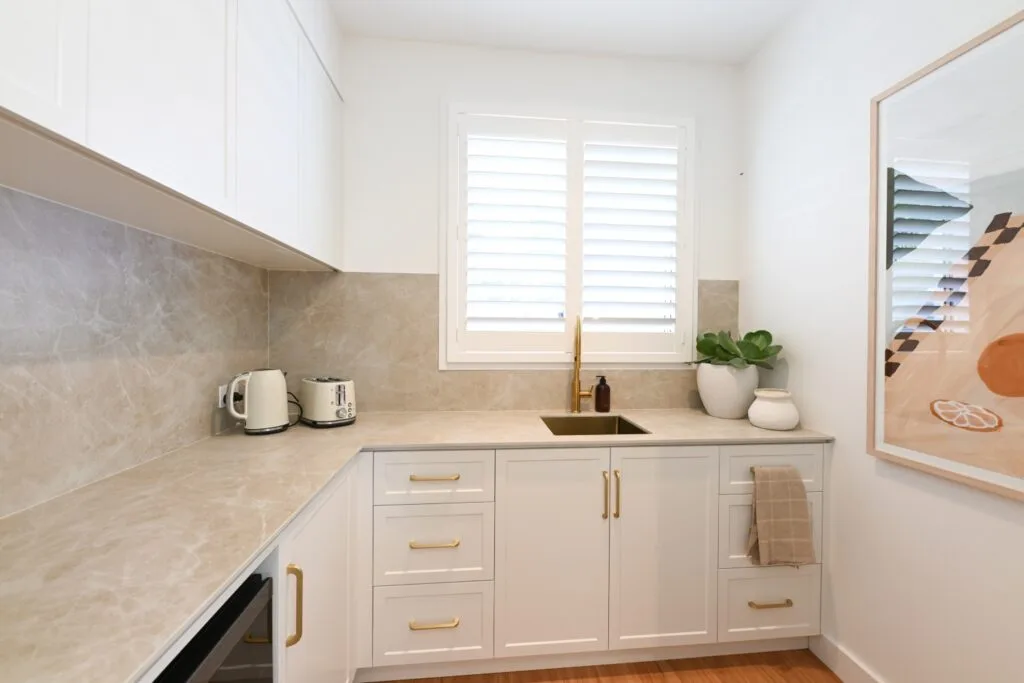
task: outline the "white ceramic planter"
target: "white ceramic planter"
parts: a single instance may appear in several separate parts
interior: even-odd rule
[[[759,378],[757,368],[753,366],[740,369],[727,365],[713,365],[709,363],[700,363],[697,372],[697,385],[699,394],[706,411],[715,418],[738,419],[745,417],[753,401]]]
[[[753,425],[764,429],[785,431],[794,429],[799,423],[799,413],[792,399],[790,392],[778,389],[757,389],[755,393],[756,399],[749,408],[748,417]]]

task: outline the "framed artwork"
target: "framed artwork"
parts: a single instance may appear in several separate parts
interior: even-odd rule
[[[875,456],[1009,497],[1024,500],[1024,82],[1024,11],[992,29],[872,99],[871,260],[869,364],[868,449]]]

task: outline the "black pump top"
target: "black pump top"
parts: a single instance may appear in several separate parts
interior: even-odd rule
[[[598,377],[600,381],[599,380],[599,385],[605,385],[607,384],[606,380],[606,376],[600,375],[596,377]]]

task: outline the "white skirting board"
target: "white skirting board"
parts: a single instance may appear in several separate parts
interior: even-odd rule
[[[810,638],[810,650],[845,683],[887,683],[887,681],[867,667],[861,661],[842,646],[825,635]]]
[[[547,669],[677,659],[685,659],[701,657],[808,649],[809,639],[805,637],[797,637],[763,641],[724,643],[678,647],[593,652],[570,655],[555,655],[481,660],[451,663],[380,667],[369,669],[359,669],[354,683],[368,683],[445,676],[453,676]],[[859,683],[858,679],[850,679],[849,683]]]

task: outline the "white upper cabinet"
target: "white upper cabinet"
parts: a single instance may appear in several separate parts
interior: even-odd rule
[[[718,448],[712,447],[651,447],[613,448],[611,460],[613,485],[612,500],[610,583],[610,650],[710,643],[717,641],[716,610],[717,582]]]
[[[328,75],[336,86],[339,93],[343,93],[339,80],[342,60],[341,54],[343,43],[340,28],[331,8],[331,3],[323,0],[288,0],[301,26],[324,66]]]
[[[299,248],[337,268],[341,268],[342,115],[342,103],[311,45],[303,39],[300,43],[299,66],[300,94],[299,167]]]
[[[89,0],[89,96],[87,142],[89,147],[109,158],[210,207],[230,214],[231,185],[228,175],[230,111],[228,96],[228,79],[233,43],[228,0]]]
[[[236,126],[237,172],[236,217],[242,222],[278,240],[301,249],[308,242],[299,231],[299,159],[300,103],[299,69],[301,32],[286,0],[238,0],[237,39],[237,99]]]
[[[0,106],[80,144],[85,138],[87,86],[88,4],[85,0],[0,0]]]
[[[608,505],[609,450],[605,448],[498,451],[496,456],[495,535],[495,608],[494,657],[504,657],[606,650],[608,645],[608,576],[609,526]]]

